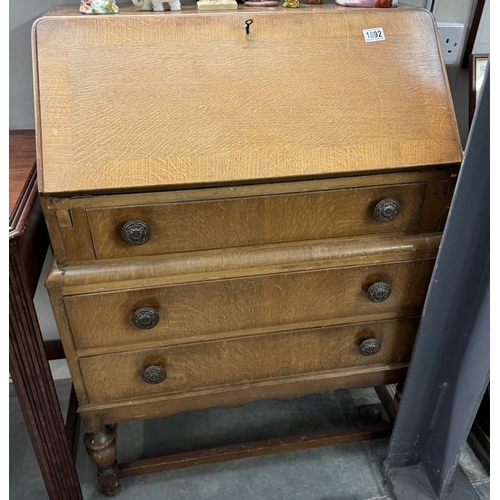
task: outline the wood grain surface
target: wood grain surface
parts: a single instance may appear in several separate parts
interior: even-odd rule
[[[420,315],[434,263],[434,259],[321,270],[236,278],[163,287],[68,296],[63,299],[76,348],[84,355],[86,350],[105,347],[111,351],[144,344],[181,342],[212,338],[245,335],[281,329],[361,321],[371,318],[395,317]],[[132,321],[134,311],[142,307],[153,308],[159,315],[159,322],[153,329],[141,330]],[[392,290],[388,299],[379,303],[370,302],[366,291],[371,284],[382,281],[389,284]]]
[[[295,182],[146,193],[104,195],[70,198],[60,198],[49,195],[42,195],[42,203],[50,231],[54,255],[60,267],[98,260],[124,259],[171,254],[178,252],[233,248],[243,246],[360,236],[426,233],[442,230],[453,191],[456,169],[444,168],[431,171],[420,171]],[[150,239],[143,245],[132,245],[123,240],[120,230],[128,220],[142,220],[150,229]],[[374,209],[379,200],[394,198],[400,202],[401,210],[397,217],[389,222],[379,222],[374,215]]]
[[[244,404],[263,398],[289,398],[340,388],[379,386],[404,380],[463,152],[433,16],[423,9],[348,9],[327,2],[323,5],[301,5],[300,9],[238,7],[237,11],[199,12],[193,3],[176,12],[143,12],[128,4],[115,16],[82,16],[72,7],[57,8],[35,22],[32,33],[38,184],[55,258],[46,283],[78,399],[84,432],[94,437],[118,421],[159,417],[196,409]],[[128,220],[145,221],[151,233],[148,242],[134,246],[122,239],[121,229]],[[402,208],[392,222],[377,221],[373,207],[384,198],[396,198]],[[135,310],[152,307],[159,320],[151,329],[138,328],[133,320]],[[376,281],[390,285],[391,293],[383,302],[371,302],[366,291]],[[145,383],[144,371],[152,366],[165,370],[166,379],[158,384]],[[359,346],[366,338],[380,341],[380,351],[370,356],[361,355]],[[363,35],[364,28],[382,29],[386,39],[368,44]],[[151,472],[163,466],[161,460],[147,465]],[[129,472],[140,472],[140,464],[131,464]]]
[[[9,131],[9,219],[15,218],[15,210],[16,204],[19,208],[31,209],[34,200],[31,200],[31,204],[25,199],[26,195],[23,196],[23,188],[30,193],[30,189],[25,188],[31,176],[37,178],[34,172],[35,166],[36,149],[35,130],[18,130],[16,131]],[[10,223],[11,229],[16,224]]]
[[[291,178],[335,175],[461,162],[462,152],[444,64],[440,56],[436,27],[431,14],[423,9],[348,9],[332,5],[304,6],[300,9],[243,8],[230,12],[197,12],[195,6],[185,6],[181,12],[145,13],[125,7],[118,16],[84,16],[48,13],[34,24],[33,35],[37,141],[40,190],[45,193],[95,192]],[[382,26],[386,40],[367,44],[361,30]],[[243,28],[250,14],[253,20],[250,36]]]
[[[79,360],[91,404],[108,403],[117,400],[144,397],[154,395],[193,391],[204,388],[219,387],[230,387],[270,379],[278,380],[284,378],[351,368],[363,369],[368,366],[408,363],[418,325],[418,319],[406,319],[397,321],[387,321],[309,330],[279,333],[241,338],[237,338],[98,356],[84,357]],[[148,384],[142,378],[143,371],[150,366],[160,366],[166,369],[167,377],[162,383]],[[376,338],[381,344],[381,351],[371,356],[364,356],[359,353],[359,344],[367,338]]]
[[[124,206],[116,208],[87,210],[87,215],[97,259],[115,258],[145,254],[160,254],[273,243],[397,232],[411,233],[417,229],[426,185],[422,183],[410,185],[404,184],[388,187],[350,189],[315,193],[275,196],[263,196],[250,198],[161,205]],[[128,221],[138,219],[147,223],[152,235],[146,244],[138,246],[131,245],[121,238],[120,229]],[[396,198],[405,209],[391,223],[385,224],[376,220],[373,214],[375,204],[387,197]]]

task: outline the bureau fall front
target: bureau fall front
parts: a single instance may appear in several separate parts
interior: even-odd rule
[[[329,5],[301,5],[299,9],[238,6],[238,10],[207,12],[183,4],[181,11],[144,12],[127,5],[118,14],[87,16],[68,6],[49,11],[32,27],[39,189],[55,258],[46,283],[79,403],[87,450],[98,468],[99,485],[108,496],[117,493],[115,424],[126,420],[156,418],[194,409],[243,404],[261,398],[289,398],[341,388],[371,387],[404,381],[462,155],[462,151],[434,20],[423,8],[355,9]],[[383,28],[384,40],[367,42],[363,29]]]

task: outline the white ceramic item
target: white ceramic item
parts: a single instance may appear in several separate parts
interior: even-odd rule
[[[161,12],[165,10],[163,4],[168,2],[171,11],[177,11],[181,10],[181,5],[180,0],[131,0],[135,6],[141,7],[141,10],[152,10],[156,12]]]

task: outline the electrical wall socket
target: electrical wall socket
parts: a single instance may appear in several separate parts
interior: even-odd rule
[[[462,39],[464,35],[464,24],[455,22],[438,22],[437,24],[440,37],[441,47],[445,64],[449,65],[453,65],[457,63],[462,49]]]

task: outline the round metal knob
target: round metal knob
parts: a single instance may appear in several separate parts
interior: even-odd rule
[[[142,377],[145,382],[149,384],[158,384],[162,382],[166,379],[167,373],[163,367],[154,365],[146,368],[143,373]]]
[[[130,220],[125,223],[122,227],[121,232],[122,239],[126,242],[132,245],[143,245],[149,240],[151,232],[149,227],[147,223],[143,221],[139,220]]]
[[[369,287],[367,291],[367,295],[370,301],[375,302],[382,302],[386,300],[390,296],[391,292],[391,288],[389,284],[384,282],[376,282]]]
[[[158,324],[159,320],[159,315],[157,311],[152,308],[148,307],[142,307],[134,311],[133,316],[133,322],[136,327],[143,330],[154,328]]]
[[[383,222],[387,222],[391,221],[396,218],[400,211],[401,206],[398,200],[391,198],[387,198],[378,202],[374,210],[374,215],[377,220]]]
[[[380,342],[375,338],[370,338],[361,342],[359,346],[359,353],[364,356],[371,356],[375,354],[380,350],[381,346]]]

